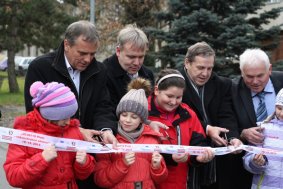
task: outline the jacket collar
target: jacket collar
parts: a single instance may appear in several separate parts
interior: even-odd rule
[[[15,121],[15,129],[19,129],[28,130],[34,131],[40,133],[48,133],[49,135],[53,135],[55,136],[61,134],[68,129],[70,128],[68,127],[75,127],[73,126],[79,127],[79,121],[76,119],[71,119],[70,124],[66,126],[63,127],[52,124],[42,117],[38,110],[39,109],[34,108],[34,110],[30,112],[25,116],[18,117]]]
[[[175,118],[177,118],[173,121],[172,125],[175,126],[179,125],[180,123],[190,118],[191,118],[191,116],[189,112],[182,106],[182,104],[176,109],[175,114]],[[149,116],[160,117],[160,113],[161,114],[158,110],[154,102],[154,95],[153,95],[149,97],[149,103],[150,101],[149,110]],[[177,117],[178,114],[178,118]]]
[[[192,97],[189,97],[192,99],[191,102],[194,106],[195,107],[200,111],[201,108],[202,110],[201,103],[201,102],[197,93],[192,85],[192,84],[186,73],[186,69],[185,68],[180,70],[181,74],[184,76],[186,84],[187,90],[185,90],[184,94],[189,92],[191,94],[185,94]],[[206,109],[208,105],[213,99],[214,94],[216,90],[215,83],[214,85],[216,78],[216,73],[212,72],[211,76],[207,82],[204,86],[204,105]]]
[[[111,62],[111,69],[115,71],[113,71],[113,76],[116,78],[121,77],[128,76],[126,71],[123,69],[119,63],[118,58],[116,54],[116,53],[114,54],[106,61]],[[145,66],[143,64],[138,72],[140,78],[141,77],[150,78],[150,77],[145,70]]]
[[[255,113],[252,99],[250,90],[246,85],[244,82],[242,76],[239,81],[238,87],[239,95],[243,103],[244,107],[245,108],[248,115],[251,121],[254,123],[256,122],[256,117]]]

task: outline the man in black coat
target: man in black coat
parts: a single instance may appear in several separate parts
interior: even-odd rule
[[[103,61],[107,68],[107,86],[109,90],[111,98],[112,105],[115,110],[119,102],[122,97],[126,94],[127,90],[127,86],[131,80],[137,77],[141,77],[150,80],[153,87],[154,83],[154,77],[153,72],[143,65],[146,52],[148,48],[148,41],[147,37],[143,31],[138,28],[132,25],[128,25],[120,31],[117,38],[117,42],[116,53]]]
[[[272,66],[266,53],[259,49],[247,49],[240,57],[240,63],[241,77],[234,79],[232,89],[232,93],[233,105],[235,110],[235,114],[237,118],[240,136],[242,141],[247,144],[258,144],[262,143],[264,139],[262,133],[261,134],[262,128],[259,127],[261,126],[257,126],[257,119],[256,114],[259,101],[257,94],[263,91],[266,93],[264,98],[267,112],[267,115],[271,115],[275,110],[275,101],[276,95],[283,86],[283,72],[272,72]],[[243,182],[249,183],[249,186],[251,186],[252,178],[252,174],[247,172],[241,165],[241,169],[236,169],[240,172],[236,173],[242,178]],[[241,155],[239,158],[240,163],[242,163]]]
[[[185,58],[184,67],[181,71],[186,80],[186,88],[183,97],[183,102],[186,103],[195,111],[199,118],[208,137],[208,142],[212,146],[227,146],[229,141],[232,145],[237,146],[241,144],[237,130],[237,123],[232,108],[231,90],[232,82],[230,79],[219,76],[215,73],[211,72],[214,66],[215,54],[214,50],[205,42],[200,42],[189,47]],[[224,189],[242,188],[238,185],[235,185],[237,181],[232,173],[234,171],[229,169],[234,167],[230,166],[233,162],[234,154],[228,154],[228,155],[216,157],[216,167],[214,162],[212,162],[203,167],[190,169],[191,177],[188,184],[190,188],[198,189],[199,188],[214,188]]]
[[[96,29],[94,25],[87,21],[78,21],[69,25],[66,31],[64,40],[56,51],[36,58],[30,65],[28,69],[25,81],[25,87],[24,91],[26,111],[28,112],[32,110],[32,98],[30,94],[30,86],[36,81],[40,81],[44,83],[55,81],[64,84],[69,87],[76,96],[79,107],[74,117],[79,119],[82,127],[81,130],[86,140],[93,141],[92,137],[102,133],[103,140],[107,143],[116,143],[116,139],[112,132],[117,132],[117,124],[115,115],[111,106],[109,92],[106,86],[106,69],[104,65],[96,60],[94,56],[97,50],[99,42],[99,37]],[[89,177],[89,182],[79,182],[79,188],[90,189],[94,189],[93,177]]]

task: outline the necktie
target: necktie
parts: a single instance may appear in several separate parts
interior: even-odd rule
[[[257,120],[259,122],[264,120],[268,116],[266,106],[264,101],[264,97],[265,93],[264,91],[257,94],[258,99],[259,97],[259,102],[256,114]]]

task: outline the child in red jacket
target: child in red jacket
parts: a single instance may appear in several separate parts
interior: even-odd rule
[[[154,121],[158,121],[168,126],[170,128],[166,130],[162,129],[159,131],[165,136],[167,136],[167,140],[163,140],[163,144],[183,145],[192,146],[201,146],[206,145],[205,140],[206,136],[200,122],[195,113],[189,106],[182,102],[182,98],[185,87],[185,80],[178,70],[171,69],[166,69],[159,72],[153,94],[148,98],[149,112],[149,120]],[[214,157],[213,151],[207,149],[204,154],[196,156],[190,156],[188,153],[168,155],[164,155],[168,170],[168,176],[167,180],[159,185],[158,188],[163,189],[167,188],[174,189],[187,189],[187,180],[189,168],[189,164],[194,165],[199,165],[211,161]]]
[[[77,189],[76,179],[85,179],[93,172],[95,163],[93,157],[89,155],[84,151],[70,152],[57,151],[54,144],[51,144],[43,150],[12,144],[10,144],[8,149],[6,161],[4,164],[4,168],[8,182],[14,187],[18,187],[26,189]],[[24,116],[19,117],[15,119],[14,128],[21,130],[58,137],[78,139],[83,140],[83,137],[79,130],[79,121],[75,119],[70,119],[77,111],[78,105],[74,94],[64,84],[55,82],[48,83],[44,85],[42,82],[36,82],[31,85],[30,91],[32,98],[33,96],[32,103],[35,109]]]
[[[167,169],[162,156],[158,152],[150,153],[141,153],[130,152],[126,153],[96,154],[97,163],[95,168],[94,179],[97,185],[104,188],[113,188],[117,189],[119,188],[124,189],[149,188],[154,189],[156,184],[160,183],[167,178]],[[117,106],[116,113],[119,118],[117,140],[121,143],[146,144],[158,144],[160,135],[159,133],[155,132],[147,125],[146,126],[148,115],[148,106],[144,88],[147,92],[151,89],[150,81],[139,78],[130,82],[129,87],[132,88],[128,93],[124,95]]]

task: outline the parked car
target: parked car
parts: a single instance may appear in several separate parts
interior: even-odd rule
[[[8,60],[9,59],[5,58],[0,62],[0,70],[2,71],[6,71],[8,66]]]
[[[25,75],[29,65],[35,57],[15,57],[15,70],[18,75]]]

